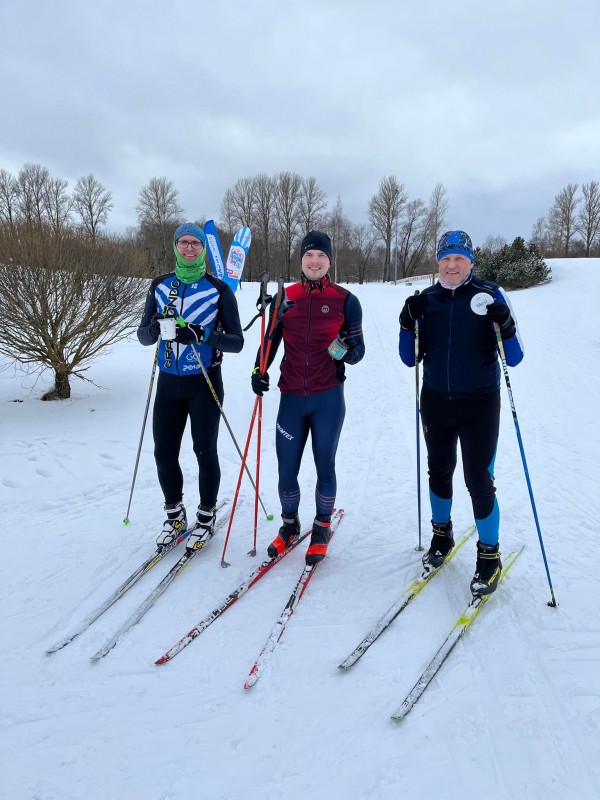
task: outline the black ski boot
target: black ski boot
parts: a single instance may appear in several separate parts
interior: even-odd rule
[[[324,559],[326,555],[330,538],[331,515],[327,515],[317,514],[313,523],[311,541],[306,554],[305,560],[307,565],[315,565]]]
[[[491,594],[495,591],[499,581],[502,568],[501,555],[498,544],[494,546],[477,542],[477,557],[475,574],[471,582],[470,586],[473,597],[476,598]]]
[[[185,507],[182,501],[171,504],[165,504],[164,508],[167,513],[167,519],[164,521],[162,530],[157,538],[157,545],[159,549],[170,545],[182,534],[187,530],[187,520]]]
[[[196,516],[196,522],[186,543],[186,550],[195,550],[199,548],[200,543],[205,541],[211,538],[214,532],[214,528],[216,520],[216,507],[210,507],[199,505]]]
[[[444,562],[454,546],[453,529],[451,521],[444,523],[432,523],[432,528],[433,534],[429,550],[423,555],[422,560],[423,565],[426,571],[429,572],[440,567]]]
[[[282,520],[283,524],[280,528],[277,536],[268,547],[267,552],[269,557],[273,559],[282,553],[297,539],[300,534],[300,521],[297,513],[293,514],[282,514]]]

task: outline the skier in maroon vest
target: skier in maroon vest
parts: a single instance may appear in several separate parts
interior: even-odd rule
[[[316,511],[310,544],[306,556],[306,564],[316,564],[325,557],[330,535],[330,524],[336,493],[335,456],[345,415],[344,389],[345,365],[354,365],[363,358],[365,350],[362,331],[362,310],[357,297],[344,288],[331,282],[329,275],[332,252],[331,240],[327,234],[312,230],[301,242],[301,279],[285,291],[291,305],[275,329],[267,369],[271,365],[282,339],[284,348],[279,385],[281,395],[276,427],[276,445],[283,524],[276,538],[268,547],[269,557],[274,558],[288,547],[300,534],[298,511],[300,500],[298,477],[303,452],[310,431],[317,475],[316,494]],[[252,390],[260,396],[269,389],[269,374],[260,375],[258,368],[260,351],[252,377]],[[272,302],[270,313],[272,318],[275,306]]]

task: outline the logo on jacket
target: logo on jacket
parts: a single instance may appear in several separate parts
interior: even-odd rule
[[[470,304],[471,310],[476,314],[481,316],[486,315],[488,305],[493,302],[493,297],[489,294],[485,292],[479,292],[472,297]]]
[[[330,309],[328,305],[323,305],[321,309],[322,313],[329,313]]]

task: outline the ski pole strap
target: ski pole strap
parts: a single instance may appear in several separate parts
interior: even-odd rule
[[[256,320],[263,316],[266,309],[272,300],[272,296],[267,293],[267,289],[269,278],[269,274],[266,270],[259,274],[260,290],[259,296],[256,302],[257,313],[243,330],[245,332],[250,329],[250,328]]]

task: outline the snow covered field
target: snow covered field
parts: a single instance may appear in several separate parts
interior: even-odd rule
[[[16,378],[11,366],[0,362],[1,441],[0,492],[5,519],[0,578],[2,609],[0,796],[5,800],[363,800],[486,797],[502,800],[593,800],[600,796],[600,594],[598,546],[600,329],[595,291],[600,260],[555,260],[550,285],[510,294],[526,347],[525,361],[510,374],[523,440],[559,609],[552,608],[505,386],[496,473],[503,551],[525,542],[523,555],[407,719],[398,725],[389,719],[468,601],[476,547],[469,542],[348,674],[335,668],[419,571],[416,519],[414,372],[401,365],[397,350],[399,309],[415,285],[351,287],[363,303],[366,358],[347,372],[347,415],[338,455],[338,502],[347,515],[258,685],[245,692],[243,682],[302,569],[304,547],[298,548],[170,664],[157,668],[152,662],[219,603],[262,559],[278,525],[274,431],[278,390],[264,397],[262,496],[275,522],[260,522],[258,558],[250,560],[252,492],[246,480],[228,551],[229,569],[220,568],[223,536],[214,539],[134,629],[98,664],[88,660],[178,558],[173,552],[83,635],[50,658],[43,652],[105,598],[151,552],[164,515],[153,460],[150,428],[145,439],[129,526],[123,525],[153,357],[133,336],[99,359],[87,374],[96,385],[76,381],[71,401],[40,403],[45,384]],[[260,334],[256,323],[241,354],[225,357],[225,412],[243,446],[254,398],[248,382]],[[222,497],[232,494],[240,463],[224,425],[221,429]],[[303,528],[313,517],[314,470],[308,448],[301,474]],[[187,434],[182,455],[189,513],[197,503],[195,460]],[[471,506],[458,469],[455,482],[454,523],[459,530],[471,523]],[[246,283],[237,296],[244,325],[253,316],[257,287]],[[429,539],[425,459],[422,447],[423,531]]]

